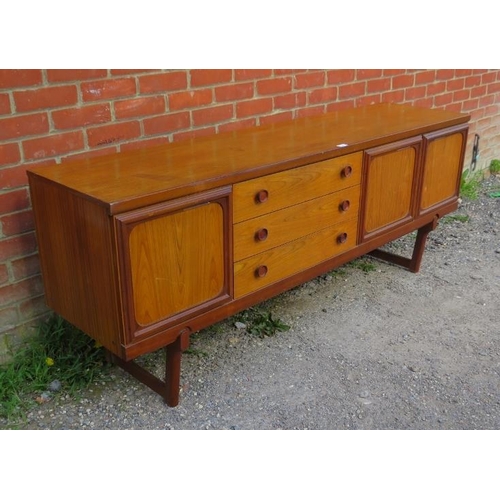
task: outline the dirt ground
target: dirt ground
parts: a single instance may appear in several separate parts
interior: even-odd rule
[[[467,221],[447,216],[430,235],[420,272],[416,274],[380,261],[364,259],[318,278],[267,302],[265,308],[291,328],[262,339],[237,326],[233,318],[192,337],[191,353],[183,355],[181,400],[178,407],[170,408],[154,393],[118,368],[112,368],[111,378],[92,387],[78,400],[60,399],[38,407],[29,414],[25,429],[282,429],[500,429],[500,199],[487,196],[491,191],[500,191],[500,178],[493,176],[482,184],[479,200],[464,200],[455,215],[467,216]],[[410,255],[414,234],[390,244],[392,249],[405,255]],[[146,361],[153,369],[162,363],[160,356],[150,356]]]

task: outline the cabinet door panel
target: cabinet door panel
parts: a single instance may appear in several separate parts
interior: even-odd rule
[[[421,140],[418,138],[366,151],[365,178],[365,198],[363,210],[363,236],[367,237],[383,229],[409,220],[413,215],[414,208],[416,177],[420,151]]]
[[[464,148],[466,140],[466,128],[462,127],[459,130],[440,132],[436,134],[429,134],[425,136],[426,148],[423,176],[422,192],[420,208],[424,212],[441,203],[449,200],[454,197],[458,197],[459,184],[463,161]]]
[[[232,277],[230,234],[231,230],[228,187],[213,191],[117,216],[118,250],[122,257],[121,277],[123,306],[127,313],[127,329],[130,341],[137,337],[156,332],[226,301],[230,300]]]

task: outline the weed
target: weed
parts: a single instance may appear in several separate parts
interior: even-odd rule
[[[455,214],[457,215],[450,215],[445,217],[441,219],[441,222],[445,224],[451,222],[456,221],[464,223],[469,221],[470,217],[467,215]]]
[[[376,270],[376,266],[369,259],[365,258],[359,258],[347,263],[346,266],[349,267],[362,270],[365,274]]]
[[[492,174],[496,174],[500,173],[500,160],[496,159],[493,159],[490,164],[489,169]]]
[[[10,420],[24,417],[26,412],[34,405],[36,396],[47,389],[51,382],[59,381],[61,390],[70,395],[74,395],[104,374],[105,357],[104,350],[89,337],[59,316],[55,315],[39,325],[37,334],[28,340],[26,344],[14,352],[10,361],[0,366],[0,417]]]
[[[464,198],[472,200],[477,200],[478,196],[480,184],[479,177],[480,173],[472,173],[467,169],[463,171],[461,180],[460,189],[460,195]]]
[[[287,331],[290,327],[284,323],[278,318],[273,318],[272,313],[255,308],[250,308],[244,311],[243,311],[235,316],[235,320],[246,324],[248,332],[261,338],[274,335],[277,331]]]

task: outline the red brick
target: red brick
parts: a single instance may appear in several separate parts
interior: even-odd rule
[[[0,264],[0,284],[2,284],[6,283],[9,279],[9,275],[8,270],[6,264]]]
[[[272,76],[272,70],[268,69],[235,69],[235,81],[246,80],[253,80],[263,78],[267,78]]]
[[[431,108],[433,103],[433,98],[431,97],[425,97],[427,98],[415,100],[413,104],[414,105],[418,107],[429,108]]]
[[[77,90],[75,85],[67,86],[49,87],[33,90],[27,90],[13,93],[17,113],[18,112],[23,112],[49,108],[67,106],[76,104],[77,100]]]
[[[479,99],[470,99],[466,101],[463,104],[462,108],[464,112],[469,112],[474,109],[477,109],[479,104]]]
[[[0,306],[12,304],[31,297],[40,295],[44,292],[41,276],[39,275],[6,286],[0,287]]]
[[[424,97],[426,94],[426,87],[424,86],[420,86],[416,87],[410,87],[406,89],[404,89],[405,95],[405,100],[411,101],[412,100]]]
[[[23,187],[22,189],[18,189],[6,192],[0,192],[0,215],[13,213],[25,209],[29,207],[29,201],[28,190]]]
[[[16,116],[7,118],[0,118],[0,141],[3,141],[20,137],[43,134],[49,132],[49,127],[47,115],[46,113],[39,113],[37,114]]]
[[[206,86],[211,85],[230,82],[232,78],[232,69],[197,69],[195,70],[190,70],[191,84],[192,87]]]
[[[216,132],[216,128],[212,126],[213,127],[209,127],[182,132],[173,135],[174,142],[198,138],[202,137],[213,136]]]
[[[456,79],[450,80],[446,82],[446,87],[447,91],[454,91],[463,89],[465,85],[465,79],[463,78],[460,78]]]
[[[487,85],[480,85],[473,87],[471,90],[471,97],[473,98],[483,96],[486,94],[487,90]]]
[[[436,83],[427,85],[426,89],[426,93],[428,97],[434,95],[439,94],[445,91],[446,87],[446,83],[444,82],[438,82]]]
[[[458,92],[453,92],[453,101],[455,102],[460,101],[464,101],[469,99],[470,95],[470,90],[466,89],[465,90],[457,91]]]
[[[254,95],[254,87],[253,83],[241,83],[239,84],[234,84],[217,87],[215,89],[215,93],[216,101],[219,102],[234,101],[248,99],[252,98]]]
[[[13,69],[0,69],[0,88],[16,88],[37,85],[42,83],[42,71],[38,69],[23,69],[19,70]]]
[[[249,119],[233,121],[228,123],[222,124],[218,127],[220,132],[232,131],[239,130],[255,126],[257,125],[257,121],[254,117]]]
[[[102,78],[106,78],[108,73],[106,69],[49,69],[45,72],[47,73],[47,78],[49,82],[62,82],[77,81],[95,79]]]
[[[37,248],[36,238],[34,233],[26,233],[21,235],[0,240],[0,261],[5,261],[17,257],[23,256],[29,254],[33,254]]]
[[[399,88],[410,87],[414,85],[414,81],[415,77],[414,75],[402,75],[400,76],[394,76],[392,79],[392,87],[394,90]]]
[[[327,72],[327,84],[336,84],[347,83],[355,80],[355,69],[343,69],[341,70],[332,70]]]
[[[440,69],[436,71],[436,79],[441,80],[450,80],[454,79],[455,75],[455,70],[453,69]]]
[[[436,70],[426,70],[428,71],[423,71],[415,75],[415,85],[418,85],[427,84],[435,81],[436,77]]]
[[[489,73],[482,74],[481,77],[481,83],[485,84],[494,82],[495,80],[496,82],[496,72],[487,72]]]
[[[90,125],[94,125],[111,121],[111,115],[110,106],[107,102],[106,104],[98,104],[53,111],[52,117],[55,128],[60,130],[84,127]]]
[[[299,74],[295,75],[294,81],[295,81],[294,87],[298,89],[323,86],[325,82],[325,74],[324,70],[319,72],[311,72],[303,74]]]
[[[481,76],[479,75],[476,75],[472,76],[465,78],[465,86],[468,87],[472,87],[477,86],[481,84]]]
[[[479,105],[482,108],[486,107],[494,103],[495,101],[495,96],[493,95],[487,95],[485,96],[480,98]]]
[[[386,92],[384,92],[381,97],[383,103],[384,102],[395,102],[393,103],[403,102],[405,97],[405,91],[402,89],[394,91]]]
[[[111,75],[119,75],[117,76],[125,75],[129,75],[143,73],[149,73],[154,72],[159,70],[149,69],[113,69],[111,70],[110,71]]]
[[[383,71],[383,75],[386,76],[395,76],[405,74],[406,70],[402,69],[384,69]]]
[[[14,167],[0,169],[0,189],[11,189],[17,187],[26,185],[28,181],[26,171],[26,165],[19,165]],[[0,147],[0,156],[1,154],[1,145]]]
[[[121,79],[115,79],[101,80],[90,82],[85,82],[81,84],[82,94],[84,101],[111,100],[119,97],[123,97],[133,95],[136,93],[136,84],[134,78],[123,78]]]
[[[292,87],[292,78],[287,77],[285,78],[281,78],[269,79],[257,81],[257,90],[259,94],[264,95],[276,94],[290,91]]]
[[[306,106],[307,96],[306,92],[302,91],[303,92],[297,92],[285,94],[281,96],[277,96],[273,98],[274,102],[274,109],[288,109]]]
[[[19,148],[17,143],[7,143],[3,144],[0,144],[0,166],[16,163],[20,161],[20,157]],[[0,173],[1,176],[1,170]]]
[[[58,156],[73,151],[83,149],[84,145],[83,133],[80,131],[73,131],[75,132],[70,132],[52,135],[41,138],[23,141],[23,148],[25,159],[37,159],[54,156]]]
[[[447,94],[438,95],[434,97],[434,106],[436,107],[440,107],[445,106],[453,102],[453,95],[450,93],[445,93]]]
[[[445,109],[445,110],[449,111],[461,113],[461,103],[453,103],[451,104],[446,106]]]
[[[339,86],[339,98],[342,99],[357,97],[363,95],[365,92],[366,85],[365,82],[360,82],[356,83]]]
[[[165,98],[162,96],[154,96],[150,97],[143,97],[118,101],[114,103],[115,113],[116,119],[128,118],[142,116],[159,114],[165,112]]]
[[[254,99],[247,101],[240,102],[236,104],[236,114],[237,118],[243,118],[251,116],[264,114],[272,112],[273,101],[272,98],[263,98],[261,99]]]
[[[285,121],[290,120],[293,118],[293,113],[290,111],[288,111],[260,117],[260,124],[263,125],[267,125],[273,123],[277,123]]]
[[[324,103],[336,100],[338,91],[336,87],[326,87],[328,88],[315,89],[308,92],[308,105],[312,105],[320,103]],[[364,89],[364,83],[360,84]]]
[[[179,110],[189,108],[198,107],[212,103],[212,89],[201,89],[203,90],[188,91],[171,94],[169,96],[169,102],[170,110]]]
[[[287,75],[304,72],[307,70],[301,69],[273,69],[274,75],[280,75],[278,76]]]
[[[13,271],[14,280],[17,281],[33,276],[40,274],[41,271],[40,266],[39,256],[38,253],[22,257],[11,262],[12,271]]]
[[[146,139],[142,139],[121,144],[119,147],[121,151],[128,151],[155,146],[162,145],[169,143],[168,137],[162,136],[160,137]]]
[[[497,83],[492,83],[488,85],[488,93],[490,94],[494,94],[498,92],[500,92],[500,82],[495,82]]]
[[[391,78],[385,77],[386,78],[375,79],[367,81],[366,88],[367,93],[377,93],[387,91],[391,89]]]
[[[455,77],[463,77],[470,76],[472,73],[472,69],[456,69],[455,72]]]
[[[185,71],[175,71],[171,72],[144,76],[139,77],[139,84],[140,92],[143,94],[186,89],[187,87],[187,75]]]
[[[167,134],[178,130],[185,129],[190,127],[190,116],[189,112],[181,112],[177,113],[171,113],[156,117],[146,119],[143,121],[144,131],[146,135]]]
[[[380,78],[382,75],[382,70],[380,69],[358,69],[356,73],[356,80],[362,80],[367,79]]]
[[[227,104],[227,105],[205,108],[206,109],[194,110],[192,113],[194,126],[201,126],[230,120],[234,116],[233,109],[233,104]]]
[[[0,332],[4,332],[8,329],[12,328],[19,323],[19,318],[17,308],[18,307],[12,306],[4,308],[0,309]]]
[[[7,94],[0,94],[0,115],[10,114],[11,110],[9,95]]]
[[[12,236],[20,234],[25,233],[34,229],[34,223],[33,214],[31,210],[27,210],[21,212],[1,217],[0,222],[2,227],[2,231],[5,236]]]
[[[36,297],[32,297],[28,300],[24,301],[19,305],[19,309],[20,313],[24,319],[29,319],[41,316],[49,311],[48,307],[47,307],[44,295],[40,295]]]
[[[111,144],[139,137],[141,133],[140,125],[138,121],[133,121],[131,122],[115,123],[87,129],[88,145],[93,147]]]
[[[376,95],[364,96],[360,97],[356,99],[356,107],[366,106],[374,104],[377,104],[381,102],[381,95],[379,94],[374,94]]]
[[[325,106],[309,106],[309,107],[298,109],[296,112],[298,117],[303,118],[301,117],[315,116],[323,114],[325,111]]]

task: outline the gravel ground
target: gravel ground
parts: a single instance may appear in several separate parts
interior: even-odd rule
[[[290,325],[290,329],[262,339],[236,327],[234,317],[192,337],[192,353],[183,355],[181,400],[177,408],[168,408],[159,396],[115,366],[111,370],[110,378],[89,388],[77,400],[62,396],[34,409],[28,416],[24,429],[233,429],[237,430],[314,429],[344,430],[353,429],[500,429],[500,199],[489,197],[488,193],[500,189],[500,177],[492,177],[483,182],[479,200],[462,202],[457,214],[469,216],[468,222],[446,218],[430,236],[420,272],[416,274],[383,262],[371,260],[375,269],[365,271],[352,265],[322,276],[267,302],[265,306],[277,318]],[[410,235],[388,246],[408,256],[415,235]],[[144,360],[152,370],[161,369],[162,355],[154,354]]]

